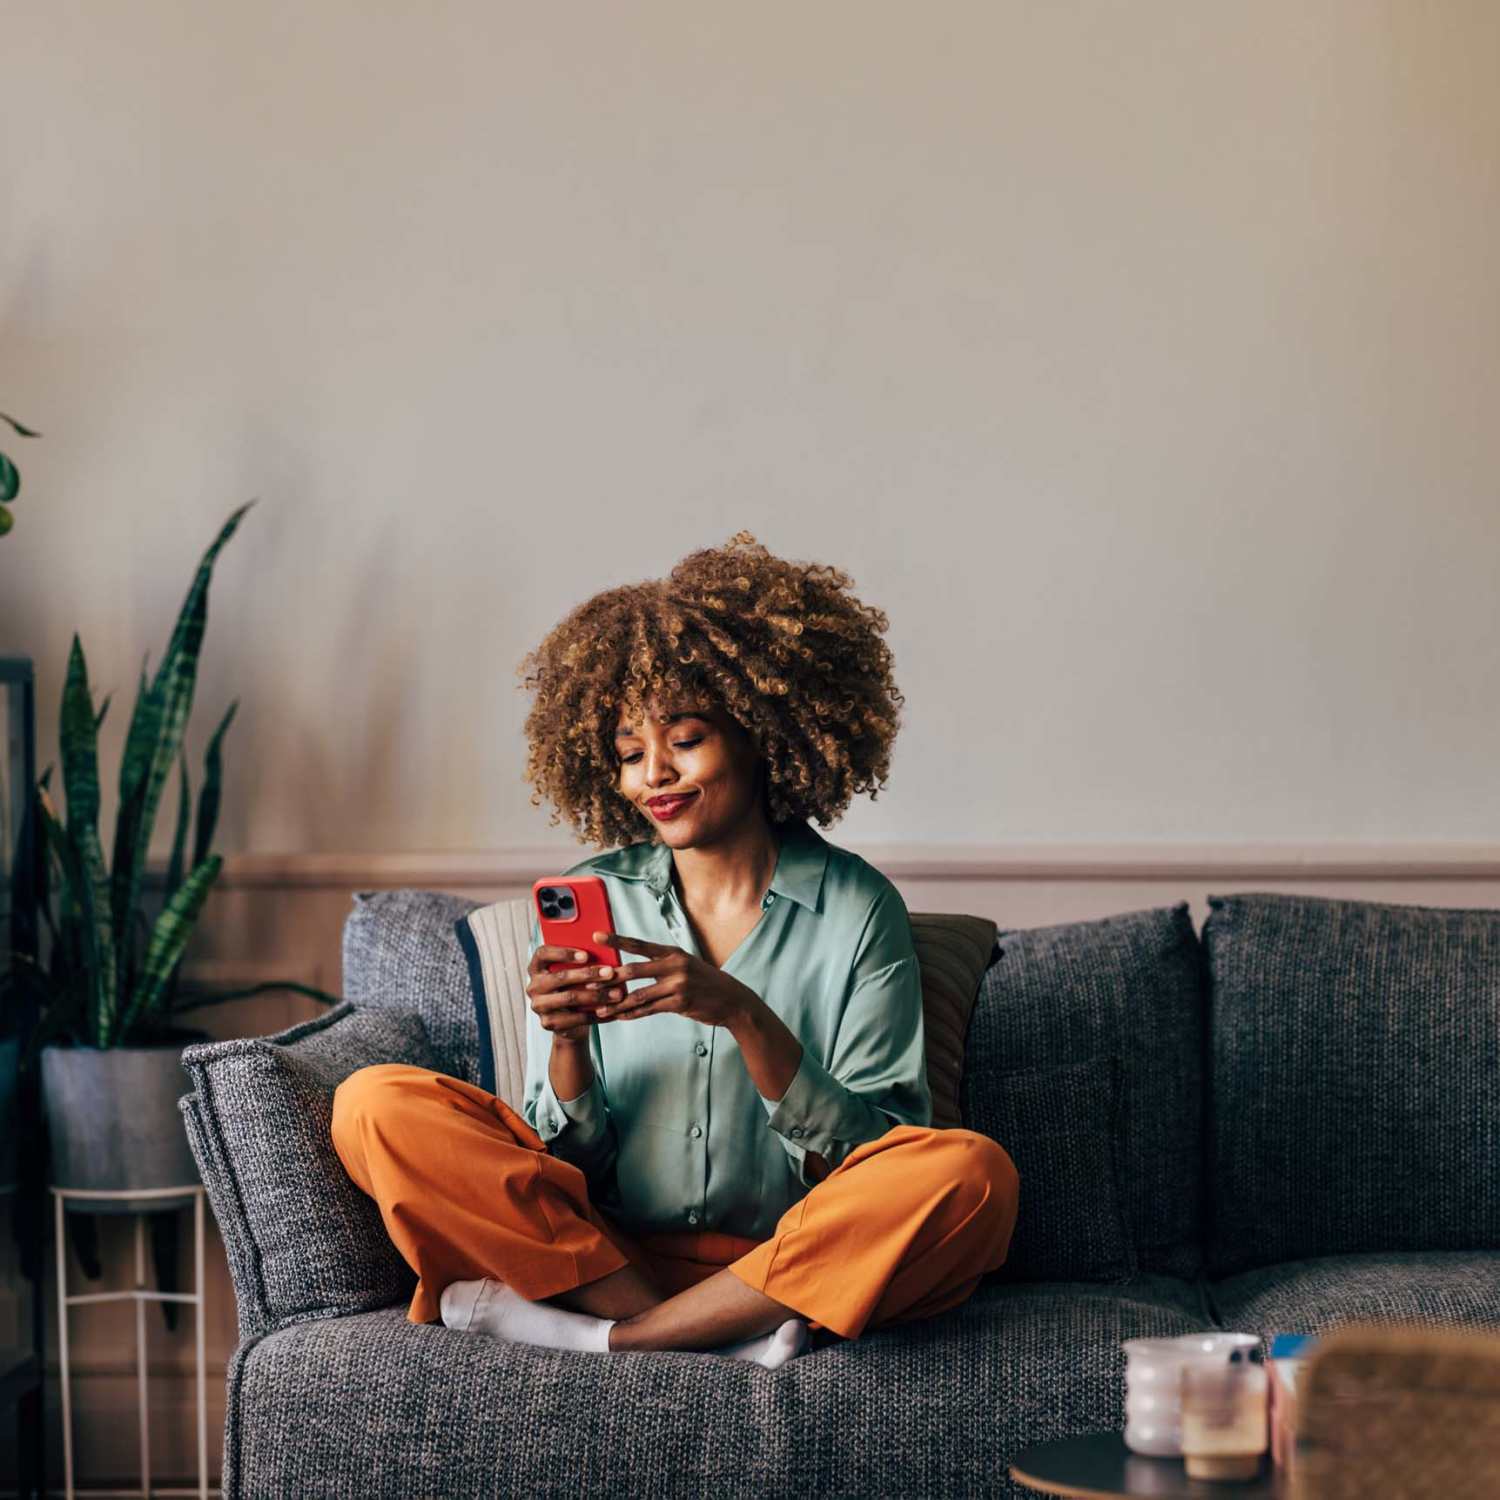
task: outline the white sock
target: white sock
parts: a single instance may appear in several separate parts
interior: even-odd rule
[[[712,1352],[728,1357],[755,1361],[767,1368],[776,1368],[806,1351],[811,1340],[807,1323],[798,1317],[785,1321],[775,1330],[760,1337],[720,1348]]]
[[[545,1347],[593,1352],[609,1352],[609,1332],[615,1320],[604,1319],[558,1307],[542,1301],[530,1302],[505,1284],[491,1278],[453,1282],[441,1293],[440,1306],[444,1326],[462,1331],[477,1332],[514,1342],[523,1342]]]
[[[482,1333],[509,1341],[587,1352],[611,1352],[608,1335],[616,1320],[604,1319],[558,1307],[542,1301],[527,1301],[506,1284],[490,1278],[453,1282],[441,1294],[440,1307],[443,1324],[455,1330]],[[776,1368],[806,1351],[811,1341],[807,1323],[799,1318],[791,1318],[769,1334],[709,1351],[718,1355],[756,1362],[767,1368]]]

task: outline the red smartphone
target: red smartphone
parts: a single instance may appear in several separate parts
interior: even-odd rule
[[[533,884],[533,904],[537,913],[542,944],[559,946],[584,951],[590,956],[585,960],[554,961],[545,965],[549,973],[575,968],[585,964],[618,966],[623,962],[616,948],[594,942],[592,934],[597,931],[611,932],[615,930],[604,879],[596,875],[575,875],[539,880]]]

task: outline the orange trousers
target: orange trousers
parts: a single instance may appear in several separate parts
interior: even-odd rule
[[[748,1285],[843,1338],[857,1338],[866,1327],[930,1316],[961,1304],[1005,1260],[1017,1213],[1019,1177],[1008,1153],[992,1139],[970,1130],[899,1125],[855,1149],[781,1216],[770,1239],[757,1240],[711,1230],[630,1235],[591,1204],[583,1171],[554,1155],[520,1114],[488,1090],[436,1071],[407,1064],[387,1063],[361,1067],[338,1086],[333,1104],[332,1143],[351,1178],[380,1208],[387,1233],[419,1278],[407,1315],[413,1323],[440,1321],[440,1294],[450,1282],[492,1276],[529,1300],[545,1299],[633,1264],[671,1296],[726,1268]]]

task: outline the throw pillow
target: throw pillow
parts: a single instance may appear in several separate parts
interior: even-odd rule
[[[532,919],[529,898],[515,898],[480,907],[459,917],[452,923],[468,967],[473,1012],[478,1032],[478,1083],[519,1111],[522,1105],[526,1060],[526,1020],[529,1001],[525,991]]]
[[[927,1068],[935,1127],[955,1127],[961,1125],[961,1090],[965,1039],[983,975],[994,954],[998,926],[993,920],[970,915],[939,913],[910,913],[910,921],[921,974]]]
[[[421,1018],[397,1011],[361,1009],[346,1001],[318,1017],[274,1036],[197,1044],[184,1048],[181,1061],[196,1087],[178,1103],[232,1265],[242,1339],[286,1323],[381,1308],[409,1297],[417,1279],[387,1235],[377,1204],[350,1179],[331,1140],[332,1096],[341,1080],[363,1066],[387,1061],[434,1065]]]

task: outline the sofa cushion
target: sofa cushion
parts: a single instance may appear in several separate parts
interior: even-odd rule
[[[1029,1275],[1058,1275],[1040,1256],[1072,1242],[1066,1275],[1112,1278],[1133,1266],[1190,1278],[1200,1269],[1202,972],[1197,939],[1185,900],[1173,906],[1039,928],[1000,931],[997,955],[982,982],[967,1041],[963,1123],[991,1134],[1011,1153],[1021,1178],[1017,1239],[1025,1249]],[[1073,1068],[1058,1074],[1059,1091],[1049,1098],[1044,1089],[1007,1106],[1007,1075]],[[1103,1109],[1101,1077],[1088,1061],[1104,1057],[1117,1059],[1119,1106]],[[1026,1244],[1030,1206],[1047,1221],[1041,1244]],[[1121,1216],[1127,1254],[1117,1249]],[[1120,1205],[1103,1185],[1113,1178]],[[1020,1114],[1001,1124],[1007,1108]]]
[[[922,982],[927,1073],[932,1104],[932,1124],[943,1128],[959,1126],[962,1121],[961,1092],[965,1053],[965,1040],[982,979],[994,955],[998,926],[992,919],[966,914],[917,912],[909,914]]]
[[[1005,1476],[1014,1453],[1033,1441],[1120,1426],[1125,1338],[1177,1335],[1207,1327],[1189,1287],[1161,1278],[1118,1289],[1064,1284],[989,1286],[950,1312],[829,1342],[774,1372],[740,1361],[683,1352],[600,1355],[538,1348],[406,1321],[399,1308],[286,1328],[236,1352],[228,1372],[224,1475],[225,1500],[261,1495],[336,1496],[619,1494],[761,1500],[819,1495],[932,1497],[1023,1495]]]
[[[1449,1324],[1490,1328],[1500,1327],[1500,1252],[1401,1252],[1323,1257],[1260,1268],[1209,1284],[1212,1300],[1225,1327],[1270,1336],[1280,1332],[1319,1333],[1347,1322]]]
[[[1118,1176],[1116,1146],[1124,1127],[1124,1101],[1119,1057],[1108,1055],[1057,1066],[983,1076],[985,1087],[973,1090],[968,1101],[969,1127],[1005,1144],[1020,1177],[1020,1206],[1006,1261],[991,1277],[1001,1281],[1069,1278],[1125,1279],[1136,1273],[1136,1258],[1123,1211],[1124,1194]]]
[[[1500,1249],[1500,1194],[1494,1190],[1500,1147],[1500,911],[1448,909],[1275,893],[1210,894],[1204,933],[1211,1002],[1210,1269],[1216,1275],[1307,1257],[1380,1251]]]
[[[477,1082],[520,1112],[523,1105],[527,1046],[527,1011],[530,1005],[525,986],[534,925],[529,899],[517,898],[486,905],[459,916],[453,923],[456,938],[464,954],[477,1033]]]
[[[477,1033],[477,1081],[519,1110],[524,1085],[526,1042],[526,968],[536,927],[529,898],[514,898],[475,908],[458,916],[452,925],[466,961]],[[912,913],[910,919],[922,983],[927,1065],[934,1124],[946,1128],[960,1124],[959,1088],[963,1065],[964,1039],[981,980],[994,949],[996,925],[992,920],[964,914]]]
[[[288,1321],[326,1317],[408,1301],[417,1279],[391,1242],[376,1204],[350,1179],[331,1142],[332,1099],[339,1082],[360,1067],[391,1060],[433,1066],[421,1018],[406,1013],[363,1010],[346,1001],[323,1015],[271,1037],[198,1044],[183,1049],[182,1063],[196,1089],[178,1103],[230,1259],[242,1338]]]
[[[356,892],[342,931],[343,995],[362,1007],[416,1013],[424,1023],[437,1069],[474,1084],[479,1081],[479,1043],[467,965],[454,932],[454,922],[480,904],[474,900],[438,892],[406,888]]]

